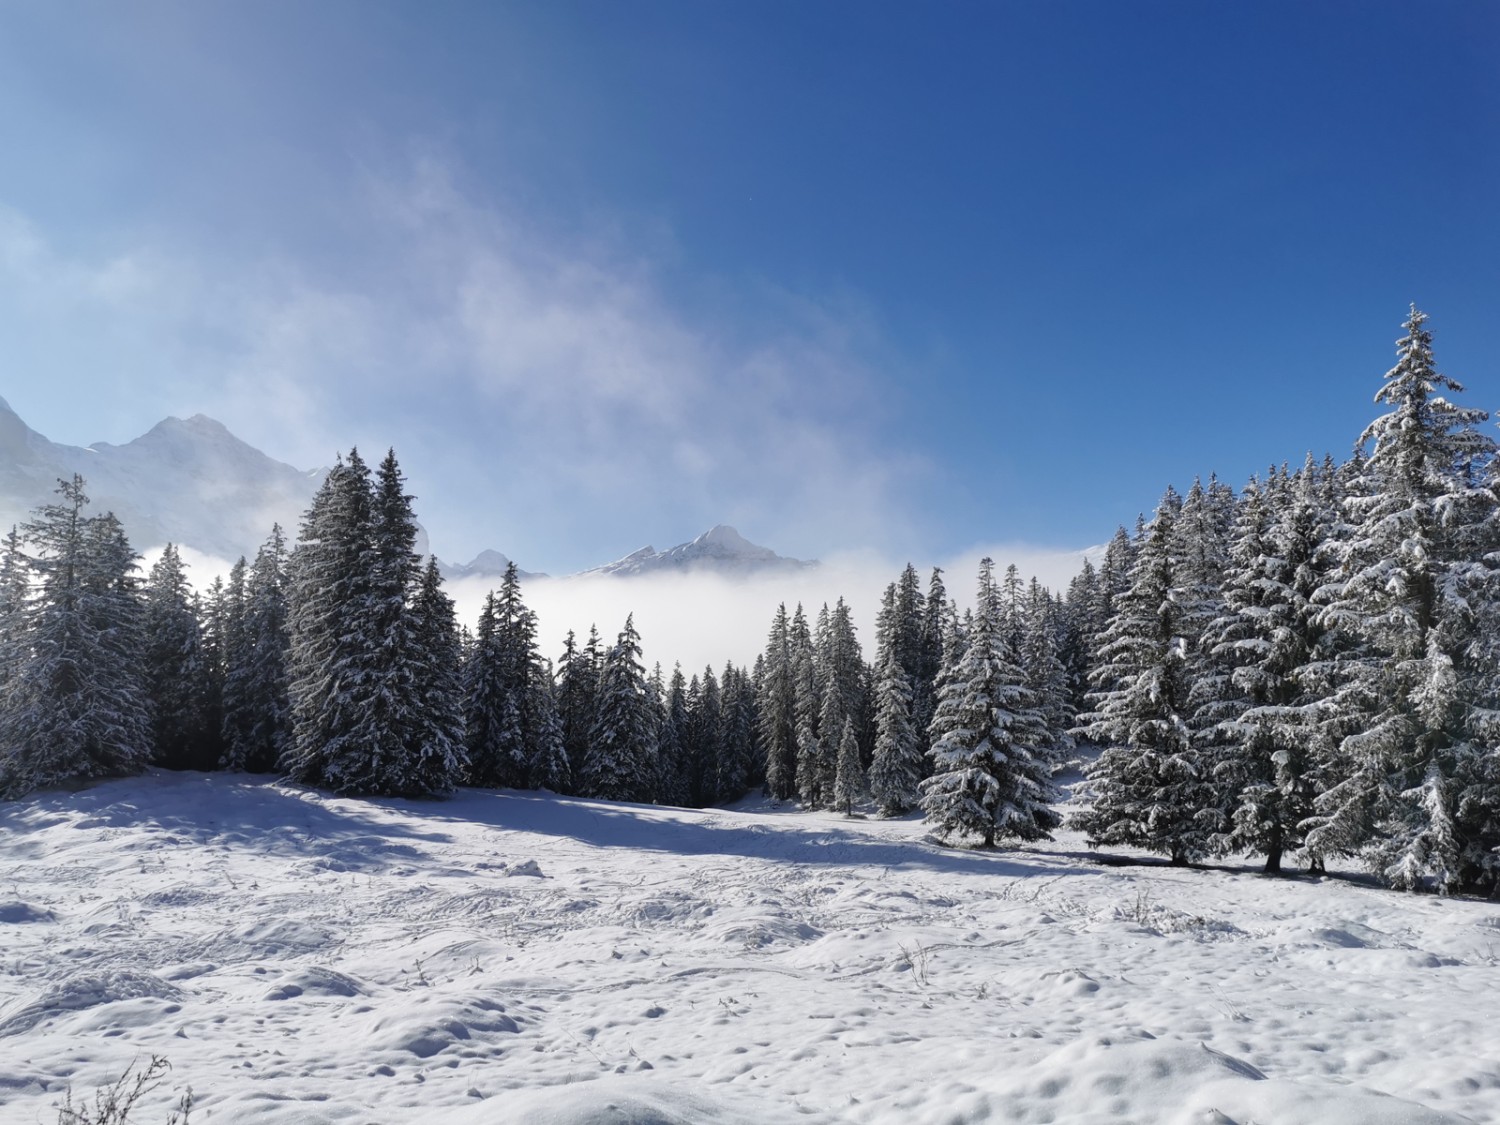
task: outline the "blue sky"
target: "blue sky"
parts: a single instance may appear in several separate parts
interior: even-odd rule
[[[438,553],[459,559],[493,546],[533,568],[564,572],[731,521],[752,539],[804,558],[858,549],[926,561],[1005,541],[1071,548],[1099,542],[1174,484],[1214,471],[1236,484],[1271,461],[1346,450],[1365,423],[1409,301],[1431,313],[1440,368],[1468,384],[1470,405],[1500,407],[1500,6],[1478,3],[948,3],[796,2],[320,3],[11,3],[0,8],[0,394],[35,427],[60,442],[127,441],[167,414],[209,413],[270,454],[307,468],[350,446],[397,449]]]

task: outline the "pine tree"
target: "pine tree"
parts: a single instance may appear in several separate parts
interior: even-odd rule
[[[259,549],[246,586],[243,627],[226,666],[223,693],[224,768],[260,773],[275,771],[291,740],[291,710],[289,692],[290,643],[287,605],[288,555],[280,525],[275,525],[266,543]]]
[[[38,508],[21,532],[34,551],[26,560],[34,586],[13,626],[22,642],[7,657],[13,671],[0,696],[0,797],[15,798],[42,787],[77,779],[130,774],[143,768],[151,754],[149,705],[142,677],[143,641],[135,558],[114,515],[84,516],[87,498],[81,476],[59,482],[59,500]]]
[[[646,691],[644,669],[640,663],[640,640],[631,615],[605,658],[600,677],[598,713],[585,763],[585,791],[605,800],[649,801],[656,748],[651,737],[655,725],[649,712],[650,703]]]
[[[858,742],[854,732],[854,721],[846,718],[839,744],[836,777],[833,789],[833,805],[848,815],[852,815],[855,804],[865,793],[865,772],[861,764]]]
[[[993,845],[997,836],[1032,840],[1048,838],[1060,821],[1052,807],[1059,797],[1050,780],[1050,761],[1044,748],[1046,733],[1013,655],[1005,643],[1000,596],[993,579],[991,559],[981,562],[978,598],[963,655],[942,673],[937,709],[932,723],[934,774],[923,783],[922,809],[938,833],[980,835],[986,848]]]
[[[526,688],[528,695],[525,711],[529,720],[532,749],[530,757],[530,788],[565,794],[572,789],[571,767],[567,752],[563,725],[558,708],[554,676],[548,663],[543,661],[533,671]]]
[[[529,779],[529,765],[525,757],[521,707],[510,668],[500,602],[493,590],[486,598],[477,623],[473,644],[464,666],[464,708],[469,784],[477,786],[525,788]]]
[[[155,761],[171,769],[211,769],[218,762],[209,735],[207,709],[208,674],[201,649],[201,631],[184,567],[176,546],[168,543],[150,572],[146,586],[143,617],[145,681],[151,708]]]
[[[1212,796],[1208,777],[1192,740],[1184,649],[1173,596],[1179,563],[1174,528],[1181,509],[1180,497],[1169,487],[1136,553],[1129,589],[1118,598],[1115,616],[1103,637],[1094,680],[1099,689],[1092,697],[1096,710],[1080,719],[1086,736],[1107,746],[1088,771],[1087,790],[1093,805],[1073,821],[1095,843],[1135,845],[1167,853],[1175,864],[1185,864],[1207,852],[1213,827],[1198,817]]]
[[[1455,405],[1444,393],[1462,393],[1462,385],[1436,371],[1425,315],[1412,307],[1394,365],[1375,399],[1391,409],[1368,426],[1358,444],[1369,451],[1348,504],[1352,529],[1340,573],[1318,595],[1328,604],[1322,620],[1332,630],[1363,642],[1341,664],[1334,704],[1347,715],[1358,715],[1358,729],[1341,741],[1346,775],[1318,798],[1318,819],[1308,836],[1310,849],[1359,852],[1382,878],[1397,888],[1414,888],[1428,883],[1447,893],[1479,880],[1493,861],[1465,838],[1460,798],[1462,779],[1482,770],[1487,753],[1477,729],[1475,689],[1483,678],[1474,664],[1476,619],[1461,591],[1468,583],[1487,584],[1486,566],[1472,549],[1496,502],[1482,478],[1496,445],[1475,428],[1488,414]]]
[[[916,806],[920,798],[919,784],[922,778],[923,740],[913,723],[910,678],[902,664],[899,653],[901,615],[896,586],[887,589],[877,629],[879,675],[876,692],[876,743],[868,778],[869,788],[882,816],[900,816]]]
[[[557,676],[557,704],[574,792],[583,774],[589,736],[596,718],[596,700],[599,675],[599,641],[597,629],[591,626],[589,639],[584,649],[578,650],[572,630],[568,633]]]
[[[796,698],[790,625],[785,604],[778,607],[770,632],[757,687],[760,738],[765,751],[765,768],[766,788],[770,796],[778,800],[790,800],[796,793],[797,723],[795,706]]]
[[[410,632],[409,649],[415,706],[405,730],[410,776],[406,789],[412,793],[440,795],[451,792],[469,773],[463,707],[462,649],[452,601],[442,589],[442,579],[435,559],[429,558],[409,608]]]

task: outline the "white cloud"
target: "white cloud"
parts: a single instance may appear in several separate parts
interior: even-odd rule
[[[925,466],[918,457],[885,447],[881,375],[863,360],[871,333],[856,305],[828,306],[749,284],[714,306],[755,305],[755,314],[739,321],[731,312],[684,312],[665,277],[672,255],[628,254],[617,237],[559,239],[536,232],[522,215],[469,199],[452,186],[441,162],[424,158],[401,177],[373,177],[348,208],[361,244],[333,267],[269,252],[249,262],[146,246],[69,256],[18,214],[0,214],[0,293],[29,309],[6,325],[38,375],[67,385],[83,430],[89,407],[127,415],[135,431],[48,433],[71,443],[131,437],[165,413],[209,413],[274,456],[305,467],[327,464],[339,447],[396,445],[439,553],[458,558],[495,546],[532,568],[575,569],[640,545],[637,538],[689,536],[716,522],[736,522],[788,553],[818,554],[843,545],[909,543],[916,516],[908,500]]]
[[[849,605],[866,659],[874,659],[874,622],[884,587],[898,578],[906,563],[872,552],[838,555],[809,570],[773,573],[738,581],[709,573],[631,577],[589,576],[560,579],[533,579],[523,583],[522,599],[538,616],[542,653],[556,660],[567,632],[573,630],[581,643],[594,623],[605,641],[612,642],[629,614],[633,613],[648,667],[659,660],[667,670],[677,661],[691,674],[711,663],[718,671],[727,660],[748,667],[762,650],[778,603],[803,604],[811,618],[820,606],[843,597]],[[940,564],[949,595],[963,607],[973,605],[979,559],[989,555],[1000,571],[1013,562],[1025,579],[1035,576],[1053,591],[1063,591],[1082,565],[1082,554],[1012,544],[977,547]],[[472,625],[494,580],[473,578],[448,585],[462,619]],[[932,568],[930,564],[918,564],[924,591]]]

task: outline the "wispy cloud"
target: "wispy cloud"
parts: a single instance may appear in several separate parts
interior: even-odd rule
[[[924,462],[895,444],[882,374],[867,359],[871,332],[857,309],[720,278],[727,300],[694,303],[673,295],[669,239],[641,250],[608,229],[580,236],[545,234],[516,210],[477,201],[456,188],[443,161],[424,156],[391,175],[370,175],[348,205],[358,248],[331,264],[270,252],[250,262],[142,244],[107,253],[66,253],[20,214],[0,212],[0,294],[11,311],[0,314],[38,375],[98,392],[132,420],[168,412],[209,412],[274,456],[311,468],[351,444],[398,447],[438,552],[458,558],[493,545],[535,569],[575,569],[658,539],[686,538],[715,522],[733,522],[786,553],[818,554],[845,546],[905,544],[917,523]],[[131,435],[48,434],[69,442]],[[726,310],[738,302],[755,307],[745,318]]]

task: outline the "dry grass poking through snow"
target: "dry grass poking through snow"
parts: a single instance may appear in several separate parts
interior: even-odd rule
[[[192,1123],[669,1122],[1274,1122],[1278,1125],[1492,1120],[1500,1104],[1500,907],[1395,894],[1340,879],[1268,880],[1253,872],[1098,866],[1072,836],[1044,848],[978,853],[934,847],[916,821],[849,820],[764,806],[693,812],[516,794],[469,792],[448,803],[358,802],[224,775],[158,774],[0,807],[0,1122],[52,1124],[70,1086],[76,1101],[157,1055],[172,1061],[171,1086],[143,1093],[129,1120],[160,1125],[185,1086],[196,1091]]]

